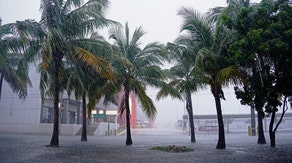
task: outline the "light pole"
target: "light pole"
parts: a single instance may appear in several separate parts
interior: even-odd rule
[[[256,129],[255,126],[256,128],[255,119],[255,109],[253,108],[251,108],[251,136],[256,136]]]
[[[117,136],[118,128],[118,126],[117,119],[120,114],[121,113],[117,113],[117,114],[115,118],[115,136]]]

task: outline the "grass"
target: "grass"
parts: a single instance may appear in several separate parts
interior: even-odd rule
[[[157,146],[150,149],[153,150],[158,150],[172,153],[176,153],[187,152],[193,151],[193,149],[185,147],[186,146],[179,146],[171,145],[173,146],[168,145],[170,146]]]

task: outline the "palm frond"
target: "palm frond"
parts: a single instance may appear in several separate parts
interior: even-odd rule
[[[96,56],[91,53],[90,52],[78,47],[75,47],[74,50],[74,58],[76,58],[75,62],[79,62],[83,64],[81,65],[86,65],[94,70],[99,74],[105,78],[112,79],[114,78],[113,71],[112,73],[111,68],[108,62],[108,61],[105,60],[101,58],[96,57]]]
[[[213,39],[212,38],[212,23],[211,21],[207,19],[199,13],[195,11],[191,8],[187,8],[183,7],[179,10],[178,15],[179,15],[183,17],[183,21],[181,29],[181,31],[187,31],[195,40],[197,42],[203,45],[200,45],[206,47],[211,47]]]
[[[239,67],[233,66],[229,66],[223,69],[218,72],[218,81],[221,81],[223,86],[228,86],[230,84],[237,85],[242,83],[241,80],[242,80],[242,76],[238,68]]]
[[[164,98],[168,96],[172,96],[170,97],[175,98],[182,100],[183,100],[183,99],[180,93],[178,88],[176,86],[178,85],[173,83],[175,82],[171,81],[173,82],[163,84],[160,88],[160,89],[157,94],[156,97],[157,100],[162,100],[160,99]]]
[[[136,28],[134,32],[131,40],[129,44],[129,47],[132,48],[139,47],[141,43],[138,41],[140,41],[142,37],[145,33],[142,28],[143,27],[139,27],[137,28]]]
[[[144,86],[141,85],[140,82],[134,79],[130,79],[132,80],[129,80],[129,86],[133,92],[137,95],[139,100],[142,107],[142,109],[145,113],[147,117],[154,119],[157,111],[156,112],[156,108],[153,103],[151,98],[148,96],[146,94]]]
[[[101,38],[95,38],[99,36],[92,36],[92,38],[86,39],[77,39],[70,41],[70,43],[71,45],[79,47],[88,51],[94,54],[98,57],[103,58],[109,58],[113,52],[113,51],[110,44],[104,40],[103,39],[99,40],[97,40]]]
[[[220,67],[218,65],[219,57],[218,55],[214,53],[210,50],[206,48],[204,48],[200,50],[198,54],[195,62],[196,68],[201,70],[201,71],[205,72],[206,75],[211,76],[212,76],[217,73],[220,69]]]
[[[213,22],[217,22],[220,18],[222,14],[226,8],[224,7],[214,7],[216,8],[212,8],[205,14],[207,14],[207,18],[211,20]]]

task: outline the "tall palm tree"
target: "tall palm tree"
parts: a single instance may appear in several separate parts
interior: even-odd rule
[[[164,97],[169,95],[176,98],[183,100],[185,97],[186,103],[186,109],[188,113],[189,119],[190,130],[191,138],[191,142],[196,142],[195,135],[195,130],[193,118],[193,111],[191,93],[197,91],[200,86],[200,79],[195,71],[195,60],[197,52],[195,47],[193,47],[192,43],[191,38],[182,35],[176,39],[175,44],[169,43],[167,45],[169,53],[170,61],[173,65],[167,72],[169,76],[169,83],[161,88],[157,95],[158,100]]]
[[[86,127],[87,125],[87,121],[86,112],[87,114],[89,119],[91,116],[91,112],[94,108],[96,103],[103,97],[105,97],[104,99],[104,103],[110,102],[114,103],[116,102],[113,95],[115,93],[117,93],[113,87],[109,86],[111,82],[108,80],[111,80],[113,75],[109,76],[102,76],[105,74],[97,74],[91,70],[85,68],[81,66],[83,65],[74,65],[74,67],[69,68],[68,73],[67,71],[68,77],[67,83],[65,83],[67,86],[66,90],[67,88],[68,95],[71,95],[72,91],[74,91],[75,97],[78,101],[78,99],[82,99],[82,117],[83,119],[82,124],[82,128],[81,141],[87,141],[87,131]],[[113,74],[110,69],[105,73],[112,74]],[[89,101],[88,105],[86,101],[87,97]]]
[[[140,101],[143,110],[149,118],[154,118],[156,113],[156,109],[150,97],[146,94],[145,90],[147,84],[155,86],[159,85],[164,77],[160,68],[159,65],[162,65],[161,56],[161,45],[157,43],[148,43],[142,50],[140,47],[141,42],[140,41],[144,33],[141,27],[135,29],[135,30],[131,38],[128,24],[126,22],[124,34],[120,28],[115,28],[110,31],[110,38],[114,40],[114,47],[116,54],[111,62],[114,71],[115,71],[118,84],[123,91],[122,103],[120,108],[122,112],[126,111],[126,124],[127,132],[126,145],[132,145],[132,141],[130,127],[130,119],[129,96],[131,91],[137,96]]]
[[[52,138],[49,146],[59,146],[59,111],[58,107],[60,90],[60,81],[63,81],[64,67],[63,61],[65,60],[81,64],[89,67],[99,73],[103,69],[109,67],[106,65],[102,65],[102,61],[90,52],[84,49],[80,45],[84,36],[97,28],[109,25],[112,21],[105,19],[105,12],[109,2],[106,0],[90,0],[83,4],[80,0],[41,0],[41,7],[42,15],[40,23],[45,33],[45,34],[42,44],[41,52],[43,60],[42,61],[42,72],[47,74],[47,78],[46,78],[40,82],[46,81],[48,83],[40,83],[43,96],[45,88],[54,88],[52,90],[54,98],[54,124]]]
[[[69,96],[73,90],[74,92],[76,100],[82,98],[82,118],[83,116],[82,128],[81,141],[87,141],[86,123],[86,105],[88,108],[88,119],[91,115],[91,110],[93,110],[95,106],[96,102],[100,100],[102,96],[109,97],[104,99],[115,103],[113,96],[114,89],[108,86],[108,82],[113,79],[113,73],[107,60],[103,59],[104,58],[112,53],[111,49],[111,45],[106,42],[103,38],[96,33],[93,33],[91,37],[88,39],[74,40],[74,42],[84,49],[89,51],[97,57],[100,61],[99,65],[101,66],[99,74],[83,65],[81,65],[77,62],[72,63],[68,62],[67,73],[68,78],[64,84],[68,86],[66,88]],[[86,100],[87,95],[89,99],[89,104],[87,106]]]
[[[202,75],[205,83],[210,86],[213,95],[215,100],[219,132],[218,135],[218,142],[216,148],[219,149],[226,149],[224,126],[220,99],[225,99],[222,87],[227,85],[233,82],[237,82],[237,74],[236,67],[229,64],[226,59],[227,58],[226,53],[227,47],[230,43],[231,37],[227,30],[224,26],[217,26],[215,29],[215,25],[213,19],[209,19],[201,15],[190,8],[181,8],[179,13],[183,18],[183,22],[182,31],[186,31],[193,39],[199,49],[198,54],[195,61],[197,72]]]

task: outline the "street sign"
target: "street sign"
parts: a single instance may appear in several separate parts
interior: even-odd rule
[[[106,118],[106,114],[92,114],[92,117],[95,118]]]

